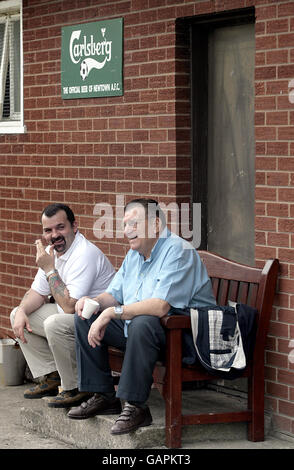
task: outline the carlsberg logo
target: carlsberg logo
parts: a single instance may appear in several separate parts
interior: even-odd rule
[[[82,60],[80,67],[80,73],[82,80],[85,80],[88,76],[92,69],[102,69],[107,62],[111,61],[112,47],[112,41],[107,41],[105,37],[106,28],[101,28],[101,32],[103,37],[102,41],[95,42],[93,34],[92,33],[89,40],[86,35],[81,37],[81,30],[73,31],[70,38],[69,48],[69,52],[71,60],[74,64],[78,64]],[[103,60],[98,60],[95,58],[100,58]]]

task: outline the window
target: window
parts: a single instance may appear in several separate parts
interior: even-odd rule
[[[22,5],[21,0],[8,0],[0,3],[0,134],[25,132],[25,127],[23,121],[23,87],[22,64]]]

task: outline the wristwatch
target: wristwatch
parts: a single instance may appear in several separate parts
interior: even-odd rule
[[[48,279],[51,274],[55,274],[57,271],[57,269],[53,269],[53,270],[48,271],[50,272],[45,273],[47,279],[48,281]]]
[[[123,314],[123,306],[121,305],[117,306],[114,307],[115,318],[117,319],[121,319],[121,315]]]

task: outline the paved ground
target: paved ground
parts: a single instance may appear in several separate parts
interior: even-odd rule
[[[45,437],[39,434],[27,430],[21,425],[20,416],[20,408],[24,406],[39,406],[38,400],[34,400],[28,401],[23,398],[23,392],[27,385],[11,387],[0,386],[0,449],[76,449],[76,447],[59,441],[50,437]],[[184,445],[182,451],[185,449],[262,449],[294,449],[294,440],[283,440],[272,437],[267,437],[266,441],[259,443],[253,443],[246,440],[228,441],[210,441],[212,440]]]
[[[0,386],[0,449],[69,449],[74,447],[51,438],[45,437],[32,432],[28,432],[21,424],[20,419],[20,408],[24,405],[23,390],[28,387],[28,385],[24,386],[8,387]]]

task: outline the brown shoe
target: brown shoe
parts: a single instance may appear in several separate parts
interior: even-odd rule
[[[42,398],[46,396],[53,396],[58,394],[58,388],[61,384],[60,377],[57,371],[49,374],[40,383],[33,387],[24,391],[24,398],[33,399],[38,398]]]
[[[98,415],[119,414],[121,411],[121,404],[119,399],[115,398],[111,400],[107,400],[106,398],[96,392],[87,402],[83,402],[79,407],[76,407],[69,411],[70,412],[66,415],[70,418],[75,419],[86,419],[93,416]]]
[[[86,400],[91,396],[92,396],[92,393],[85,392],[81,392],[76,388],[77,389],[68,390],[64,390],[60,392],[57,396],[48,400],[48,405],[49,407],[60,408],[69,408],[73,406],[77,406],[79,405]]]
[[[150,411],[148,407],[142,408],[132,405],[126,402],[122,413],[118,418],[114,424],[111,429],[111,434],[117,434],[115,435],[130,433],[128,432],[134,431],[140,427],[149,426],[152,422],[152,417]]]

